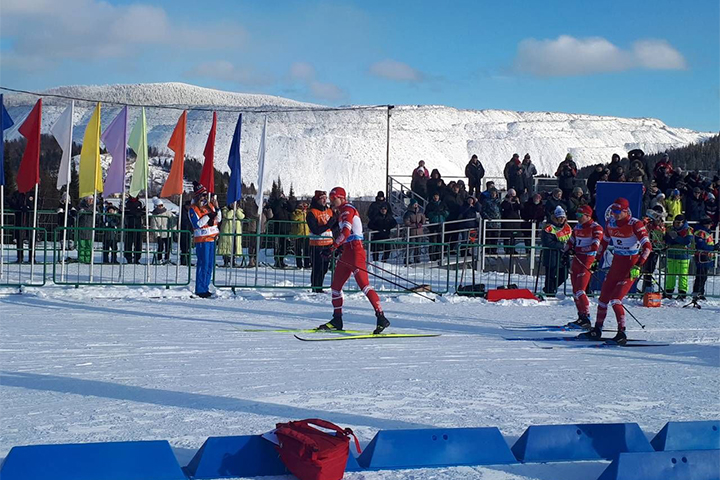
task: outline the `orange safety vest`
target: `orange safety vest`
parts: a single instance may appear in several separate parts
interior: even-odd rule
[[[203,227],[194,228],[194,239],[195,243],[210,242],[215,240],[219,235],[219,229],[217,225],[210,225],[208,224]],[[204,206],[192,205],[190,208],[196,216],[198,220],[209,213],[215,211],[215,208],[210,204]]]
[[[321,234],[317,235],[311,233],[309,242],[311,246],[328,246],[333,244],[333,236],[332,231],[328,229]],[[332,209],[328,208],[324,210],[320,210],[313,208],[308,210],[308,214],[312,214],[315,218],[319,226],[323,226],[328,224],[333,215]]]

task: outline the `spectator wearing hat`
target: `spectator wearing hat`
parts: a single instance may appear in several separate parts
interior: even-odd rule
[[[420,247],[418,243],[423,241],[424,229],[424,225],[426,222],[426,216],[421,212],[419,203],[415,199],[411,199],[407,210],[403,216],[403,223],[405,227],[409,229],[410,240],[413,245],[410,246],[407,259],[408,263],[420,263]]]
[[[698,187],[694,187],[691,195],[686,198],[685,209],[685,215],[688,222],[697,222],[706,215],[705,208],[705,201],[702,190]]]
[[[701,219],[697,228],[694,233],[695,245],[696,250],[694,257],[696,272],[695,280],[693,284],[693,298],[697,300],[705,300],[705,286],[708,274],[712,267],[713,259],[713,253],[717,246],[712,235],[712,228],[713,222],[711,218],[706,216]]]
[[[501,212],[499,194],[498,189],[492,188],[489,191],[489,196],[485,199],[481,205],[480,210],[481,215],[484,221],[485,237],[485,243],[489,245],[497,245],[501,230],[501,222],[497,221],[501,219]],[[487,247],[485,251],[490,255],[494,255],[497,251],[495,247]]]
[[[503,172],[504,177],[506,181],[507,188],[512,188],[511,185],[515,182],[515,178],[517,175],[517,169],[520,168],[521,162],[520,158],[518,153],[515,153],[509,161],[505,164]]]
[[[534,178],[537,173],[536,166],[533,164],[529,153],[526,153],[522,161],[521,165],[523,176],[523,183],[522,187],[519,191],[519,196],[522,201],[526,201],[534,191]]]
[[[419,196],[420,198],[425,199],[427,196],[427,184],[429,177],[429,173],[427,169],[423,160],[420,160],[417,167],[412,171],[411,188],[412,192]]]
[[[671,298],[676,284],[678,284],[678,300],[685,300],[688,289],[688,279],[690,259],[690,251],[693,238],[693,230],[688,224],[686,217],[683,215],[678,215],[674,218],[672,226],[668,230],[665,236],[665,242],[667,246],[667,275],[665,283],[665,291],[664,298]]]
[[[664,251],[666,247],[665,242],[665,236],[666,232],[665,221],[666,216],[664,208],[658,204],[647,210],[644,221],[648,235],[652,245],[652,250],[642,268],[643,279],[642,292],[653,292],[653,274],[659,259],[659,252]]]
[[[516,245],[516,238],[520,238],[521,216],[521,211],[522,207],[518,196],[516,190],[511,188],[507,192],[500,206],[501,210],[501,219],[506,220],[503,224],[503,243],[512,246]]]
[[[565,210],[562,206],[557,206],[551,215],[550,220],[541,233],[541,244],[543,248],[542,255],[542,263],[545,268],[545,285],[543,291],[546,295],[555,295],[559,287],[566,281],[568,273],[568,261],[567,256],[563,254],[565,247],[571,236],[572,230],[567,221],[567,216]]]
[[[665,200],[665,205],[668,217],[673,219],[679,215],[683,214],[683,208],[681,194],[678,189],[672,189],[670,195],[670,197]]]
[[[577,175],[577,166],[573,159],[572,154],[568,153],[563,161],[559,165],[554,175],[558,178],[558,187],[563,191],[563,198],[568,198],[571,196],[574,184],[574,180]]]
[[[209,201],[207,188],[195,181],[193,202],[189,211],[189,215],[193,229],[197,260],[195,294],[202,298],[208,298],[212,295],[209,291],[209,285],[212,277],[215,255],[216,240],[219,235],[219,225],[222,220],[222,214],[219,208],[216,197]]]
[[[310,231],[307,222],[308,203],[304,201],[300,201],[290,217],[293,221],[290,232],[293,236],[295,247],[295,253],[296,265],[298,269],[306,268],[310,268],[311,264],[311,259],[309,249],[309,239]]]
[[[433,169],[427,183],[427,194],[429,199],[433,198],[433,194],[437,192],[442,200],[446,189],[445,183],[438,169]]]
[[[333,242],[333,233],[332,229],[337,226],[337,220],[333,215],[332,209],[328,206],[327,199],[327,192],[320,190],[316,190],[312,199],[306,216],[306,220],[310,233],[309,241],[311,258],[311,288],[314,293],[323,293],[323,285],[325,276],[329,268],[330,262],[330,257],[326,258],[321,255],[324,249],[331,246]]]
[[[386,199],[384,191],[378,191],[374,202],[371,203],[368,209],[368,220],[371,221],[378,215],[382,207],[385,207],[388,212],[392,211],[389,203]]]
[[[589,192],[591,196],[595,196],[597,183],[600,179],[605,169],[603,164],[597,164],[594,170],[590,174],[587,180],[587,187]]]
[[[391,236],[391,232],[397,225],[397,221],[391,213],[388,205],[381,205],[379,210],[371,220],[368,225],[368,229],[372,231],[371,244],[371,250],[373,259],[376,263],[381,257],[383,262],[387,261],[391,253],[391,249],[388,241]]]
[[[531,246],[531,232],[539,226],[545,219],[545,208],[542,202],[542,197],[539,193],[535,193],[529,200],[524,203],[521,212],[521,218],[523,219],[522,230],[526,232],[525,246]]]
[[[242,221],[245,217],[243,209],[235,203],[232,203],[223,207],[221,211],[222,215],[222,221],[220,225],[220,235],[217,244],[217,255],[222,256],[224,268],[240,266],[236,261],[236,257],[242,257],[243,253],[242,238]]]
[[[568,202],[568,215],[574,215],[577,210],[582,206],[589,205],[589,200],[582,188],[578,186],[573,188],[572,194]]]
[[[274,196],[272,193],[268,201],[268,206],[272,212],[272,227],[271,231],[275,235],[274,240],[274,257],[275,261],[274,268],[287,268],[285,262],[285,258],[288,248],[288,235],[290,234],[291,214],[294,209],[291,203],[283,192],[277,192]]]
[[[465,175],[468,179],[468,194],[472,196],[481,192],[482,180],[485,175],[485,169],[479,160],[477,155],[474,153],[465,168]]]
[[[564,195],[563,191],[559,188],[553,189],[549,198],[545,202],[545,207],[546,221],[550,221],[552,215],[555,211],[558,206],[562,207],[562,208],[566,213],[568,209],[567,204],[564,199]]]
[[[713,223],[717,223],[718,217],[718,205],[716,196],[712,193],[707,192],[706,196],[705,205],[705,215],[711,219]]]
[[[430,249],[430,261],[436,261],[441,260],[442,247],[440,245],[443,241],[441,234],[442,228],[442,224],[448,219],[448,212],[446,204],[441,200],[439,192],[434,192],[427,205],[425,211],[426,216],[430,224],[428,228],[430,233],[433,234],[429,237],[431,244]]]
[[[144,229],[143,218],[146,212],[145,207],[138,197],[128,196],[125,206],[125,227],[126,229],[124,245],[124,256],[128,264],[139,264],[142,253],[142,248],[143,234],[140,230]]]
[[[611,161],[610,162],[606,167],[609,171],[611,175],[614,174],[615,170],[619,167],[621,167],[621,158],[619,154],[615,153],[613,153],[611,157]]]
[[[111,204],[107,206],[104,216],[103,214],[103,227],[108,230],[103,231],[103,263],[119,264],[118,257],[118,248],[119,236],[118,229],[120,225],[120,216],[115,206]]]
[[[157,246],[157,250],[153,260],[153,264],[161,263],[165,264],[170,262],[170,234],[172,215],[165,207],[162,199],[155,197],[152,199],[154,207],[150,214],[150,222],[151,236],[155,241]],[[163,252],[165,258],[163,259]]]

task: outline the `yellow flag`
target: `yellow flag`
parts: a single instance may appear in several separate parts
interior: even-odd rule
[[[85,131],[81,152],[79,172],[79,197],[92,196],[96,190],[98,192],[103,192],[102,170],[100,162],[100,127],[101,107],[100,103],[98,103],[90,119]]]

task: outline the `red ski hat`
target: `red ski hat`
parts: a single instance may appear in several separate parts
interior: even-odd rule
[[[589,205],[584,205],[579,207],[575,212],[579,215],[586,215],[592,218],[593,210]]]
[[[335,199],[335,198],[339,198],[346,199],[347,197],[345,189],[341,187],[335,187],[329,192],[329,197],[331,201]]]
[[[615,200],[613,204],[609,207],[613,210],[618,210],[629,211],[630,208],[628,200],[624,198],[620,197],[616,199]]]

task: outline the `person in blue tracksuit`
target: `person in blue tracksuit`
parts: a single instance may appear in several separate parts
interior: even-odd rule
[[[209,285],[212,277],[215,255],[216,240],[219,235],[219,226],[222,219],[222,215],[216,199],[209,201],[207,188],[194,182],[194,198],[188,213],[193,230],[193,234],[197,257],[195,294],[202,298],[208,298],[212,295],[209,291]]]

